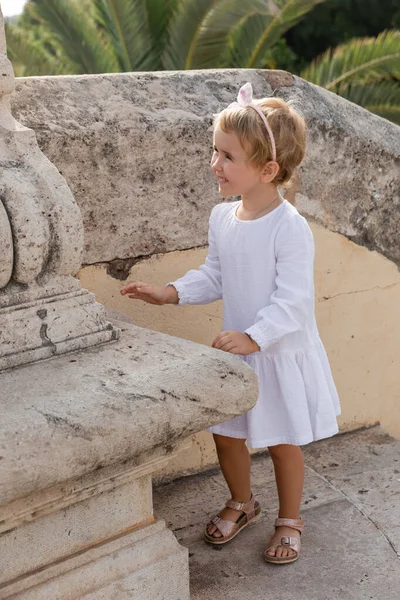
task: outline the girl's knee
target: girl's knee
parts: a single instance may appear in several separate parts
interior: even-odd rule
[[[246,439],[241,439],[233,438],[216,434],[214,434],[213,437],[218,451],[230,451],[233,449],[237,449],[245,446]]]
[[[272,446],[268,448],[270,454],[273,461],[276,460],[284,460],[290,457],[295,455],[302,454],[301,447],[287,444],[279,444],[281,445]]]

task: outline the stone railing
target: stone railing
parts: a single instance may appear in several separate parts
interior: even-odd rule
[[[235,99],[239,86],[248,80],[252,83],[256,98],[275,94],[294,101],[307,119],[308,143],[306,157],[300,169],[298,185],[291,191],[300,210],[326,227],[395,261],[400,263],[399,218],[396,202],[400,194],[400,139],[398,127],[329,92],[285,72],[247,70],[225,71],[207,71],[28,78],[18,80],[12,108],[19,120],[36,131],[40,147],[65,176],[82,211],[85,233],[84,264],[108,263],[110,273],[123,278],[135,260],[151,255],[201,246],[207,243],[207,226],[210,209],[219,201],[209,164],[212,141],[212,115]]]

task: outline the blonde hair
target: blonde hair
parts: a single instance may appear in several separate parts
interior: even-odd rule
[[[276,161],[279,166],[279,171],[273,182],[278,185],[284,185],[288,186],[296,168],[300,164],[304,157],[306,145],[306,127],[304,119],[292,103],[279,98],[265,98],[253,101],[263,112],[272,130],[276,146]],[[249,163],[261,167],[273,159],[270,139],[262,119],[252,107],[229,106],[214,117],[214,127],[218,126],[226,133],[232,132],[236,133],[243,148],[247,151],[246,144],[250,146]]]

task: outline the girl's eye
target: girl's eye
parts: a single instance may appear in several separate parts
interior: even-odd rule
[[[224,155],[225,154],[226,159],[230,160],[231,161],[232,161],[232,157],[228,154],[223,152],[220,152]],[[214,145],[213,152],[215,154],[220,154],[220,153],[216,147]]]

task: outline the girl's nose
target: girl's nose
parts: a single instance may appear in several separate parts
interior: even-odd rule
[[[217,171],[221,170],[221,163],[218,156],[218,158],[213,158],[211,161],[211,168],[214,170],[212,171]]]

